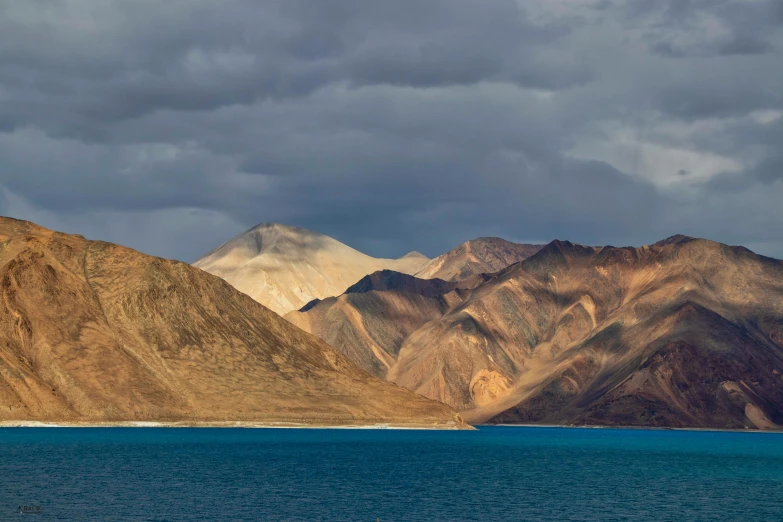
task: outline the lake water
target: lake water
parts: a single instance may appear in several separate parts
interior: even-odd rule
[[[558,520],[783,520],[783,434],[586,429],[489,427],[472,432],[361,430],[98,428],[28,428],[0,429],[0,520],[16,519],[19,506],[41,507],[36,519],[70,520],[318,520],[363,521]]]

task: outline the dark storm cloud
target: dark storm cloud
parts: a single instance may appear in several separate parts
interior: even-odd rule
[[[692,56],[708,57],[721,56],[766,54],[775,51],[774,37],[776,31],[783,22],[783,3],[779,0],[740,1],[730,0],[671,0],[655,2],[636,0],[628,4],[629,19],[642,25],[645,31],[644,37],[653,51],[666,57],[677,58]]]
[[[376,255],[398,256],[413,248],[433,256],[473,236],[499,235],[518,240],[546,241],[555,237],[590,243],[642,244],[679,232],[761,247],[768,253],[783,256],[783,232],[772,224],[783,218],[779,150],[783,112],[781,57],[783,4],[780,0],[629,2],[475,0],[333,1],[276,0],[42,1],[0,3],[0,211],[53,227],[129,244],[149,252],[190,260],[248,226],[263,221],[280,221],[314,228]]]
[[[536,87],[559,88],[585,81],[590,73],[574,63],[541,61],[534,51],[568,34],[567,27],[531,25],[512,0],[491,0],[478,9],[474,2],[437,0],[308,2],[231,0],[219,3],[203,1],[189,2],[117,2],[13,3],[6,6],[0,19],[0,81],[19,96],[17,107],[4,125],[35,123],[58,135],[81,132],[94,140],[109,129],[99,127],[100,123],[139,117],[157,110],[203,111],[229,105],[247,105],[259,100],[305,96],[330,83],[347,82],[356,85],[392,84],[425,87],[502,80]]]
[[[759,181],[765,184],[771,184],[783,180],[783,155],[777,155],[777,156],[766,158],[753,170],[753,173]]]

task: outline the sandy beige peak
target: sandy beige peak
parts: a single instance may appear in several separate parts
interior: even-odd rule
[[[328,236],[301,228],[269,223],[263,223],[230,240],[194,263],[195,266],[222,278],[242,292],[281,315],[293,310],[297,310],[312,300],[340,295],[351,285],[366,275],[382,269],[390,269],[405,273],[415,273],[430,259],[414,251],[399,259],[379,259],[364,254]]]

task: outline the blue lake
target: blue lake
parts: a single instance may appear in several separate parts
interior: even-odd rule
[[[587,429],[486,427],[472,432],[357,430],[101,428],[26,428],[0,429],[0,520],[16,519],[19,506],[41,507],[36,519],[70,520],[318,520],[363,521],[563,520],[783,520],[783,434]]]

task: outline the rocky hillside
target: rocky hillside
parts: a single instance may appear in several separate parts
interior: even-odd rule
[[[484,281],[484,277],[478,276],[459,282],[448,282],[437,279],[422,279],[392,271],[382,271],[367,276],[352,286],[342,296],[313,301],[297,312],[291,312],[284,317],[302,329],[314,333],[370,373],[385,378],[389,370],[396,362],[401,346],[407,338],[429,321],[442,317],[451,306],[459,302],[461,290],[474,286]]]
[[[474,422],[580,424],[689,427],[771,428],[783,425],[783,262],[754,254],[747,249],[679,236],[642,248],[592,248],[555,240],[530,258],[464,288],[427,295],[416,285],[344,295],[288,317],[371,371],[415,391],[453,406]]]
[[[297,328],[220,279],[183,263],[148,256],[123,247],[47,230],[30,223],[0,218],[0,420],[29,420],[85,422],[138,421],[222,421],[287,422],[308,424],[385,423],[449,427],[462,425],[448,407],[371,376],[318,339]]]
[[[427,279],[436,278],[451,281],[461,280],[477,274],[497,272],[515,263],[525,260],[540,250],[545,245],[516,244],[500,238],[480,238],[466,242],[454,249],[431,260],[413,275],[420,278]]]

